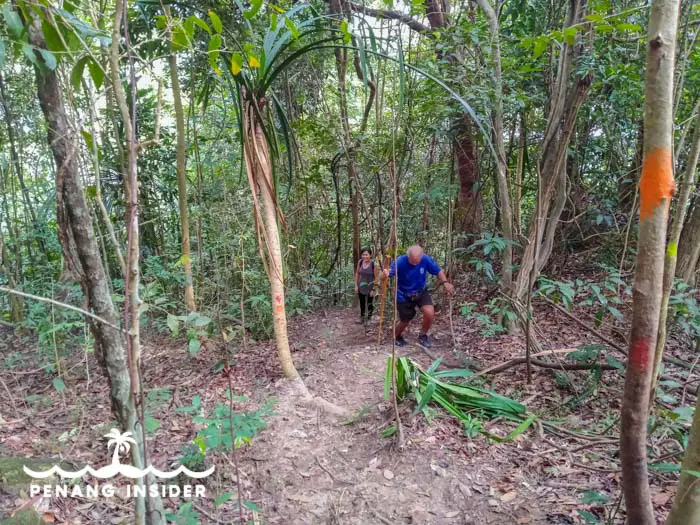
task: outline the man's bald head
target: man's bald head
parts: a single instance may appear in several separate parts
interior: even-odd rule
[[[424,253],[423,248],[418,245],[412,245],[407,249],[407,254],[410,264],[415,265],[419,264],[421,260]]]

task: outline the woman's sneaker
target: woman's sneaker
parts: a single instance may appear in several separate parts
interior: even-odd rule
[[[402,337],[395,338],[395,346],[399,347],[403,347],[407,345],[408,344],[406,340],[401,336]]]
[[[428,335],[426,334],[421,334],[419,337],[419,344],[424,347],[427,348],[431,348],[432,344]]]

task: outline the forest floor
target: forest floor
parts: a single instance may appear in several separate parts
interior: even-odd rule
[[[233,373],[233,393],[247,398],[234,404],[236,412],[255,412],[275,400],[273,412],[262,416],[268,424],[237,452],[244,498],[252,503],[246,517],[256,523],[305,524],[526,524],[623,523],[624,511],[619,504],[618,418],[623,378],[618,371],[606,371],[594,382],[591,370],[563,372],[534,368],[532,385],[527,385],[523,365],[489,376],[485,386],[520,401],[543,419],[561,426],[556,436],[537,425],[512,442],[497,443],[481,436],[470,438],[453,418],[436,410],[430,422],[421,415],[412,418],[410,402],[402,403],[406,448],[397,451],[394,438],[381,437],[394,412],[383,396],[386,359],[391,350],[391,339],[378,346],[376,321],[367,329],[355,323],[357,311],[348,309],[328,309],[290,321],[290,339],[296,364],[310,391],[357,413],[355,422],[344,424],[312,408],[295,403],[282,379],[271,342],[252,343],[237,351]],[[103,437],[112,423],[105,381],[92,356],[78,347],[64,364],[66,390],[57,391],[52,376],[37,368],[35,344],[0,326],[0,355],[6,358],[0,374],[3,403],[0,407],[0,520],[20,508],[33,507],[51,523],[130,523],[131,501],[121,492],[109,499],[28,496],[24,487],[10,482],[12,468],[2,464],[3,457],[48,458],[58,455],[75,464],[104,465],[110,461]],[[155,420],[149,442],[152,463],[165,471],[181,458],[183,449],[203,425],[183,410],[198,395],[203,414],[226,403],[227,378],[213,369],[226,351],[223,341],[208,340],[196,356],[191,356],[182,341],[154,334],[144,337],[144,379],[149,391],[148,414]],[[505,335],[486,338],[477,322],[455,315],[454,344],[446,306],[438,313],[431,356],[414,344],[397,351],[426,367],[439,355],[449,367],[487,367],[524,355],[523,338]],[[234,523],[237,516],[232,500],[215,508],[213,498],[236,490],[231,456],[210,453],[207,459],[218,467],[208,484],[208,498],[191,500],[200,523]],[[543,348],[571,348],[600,341],[542,303],[534,312]],[[661,469],[651,471],[652,494],[659,520],[665,518],[678,476]],[[659,463],[675,457],[672,428],[651,444]],[[489,433],[506,435],[513,426],[497,420],[486,424]],[[686,390],[667,409],[695,403]],[[190,523],[180,500],[165,503],[171,508],[181,505],[180,523]],[[665,370],[687,386],[689,381],[670,366]],[[418,325],[415,321],[406,338],[416,341]],[[608,335],[624,344],[620,335],[608,330]]]

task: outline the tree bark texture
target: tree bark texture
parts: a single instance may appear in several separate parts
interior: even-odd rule
[[[244,102],[244,157],[249,183],[253,193],[256,225],[261,256],[265,265],[270,283],[273,324],[278,357],[284,374],[290,380],[301,380],[294,365],[289,346],[286,315],[283,267],[279,229],[277,219],[278,211],[272,171],[272,164],[268,145],[259,118],[262,111],[257,111],[253,104],[263,105],[257,101],[246,98]]]
[[[658,334],[655,350],[652,384],[650,390],[650,402],[654,400],[656,384],[660,370],[666,339],[666,327],[669,301],[673,288],[673,282],[676,270],[678,246],[684,222],[691,189],[700,152],[700,114],[696,119],[692,144],[687,165],[682,178],[679,195],[676,206],[666,250],[663,277],[663,292],[661,301]]]
[[[676,276],[692,286],[695,284],[695,275],[700,257],[700,198],[696,196],[693,200],[693,204],[690,209],[685,223],[682,232],[678,249],[678,260],[676,270]]]
[[[190,241],[189,216],[187,198],[186,157],[185,132],[185,120],[178,74],[177,56],[171,44],[169,59],[172,92],[175,112],[177,142],[176,151],[176,168],[178,187],[178,199],[180,219],[182,262],[185,276],[185,304],[189,313],[196,310],[194,295]],[[169,10],[165,12],[169,15]]]
[[[562,200],[566,198],[566,193],[561,193],[561,185],[566,177],[566,160],[569,143],[574,130],[578,112],[586,97],[592,81],[591,74],[571,80],[573,65],[588,44],[583,43],[589,37],[585,34],[580,34],[575,38],[581,40],[572,46],[564,42],[560,52],[556,80],[553,86],[549,113],[539,161],[542,193],[528,227],[527,244],[521,259],[519,272],[514,285],[514,296],[523,303],[529,291],[530,274],[531,266],[537,264],[536,273],[539,273],[550,257],[557,226],[564,207]],[[580,24],[584,18],[586,5],[585,0],[571,0],[565,27]],[[543,228],[534,228],[537,221],[546,217],[546,223]],[[535,251],[538,255],[535,261]]]
[[[650,387],[652,376],[654,350],[658,332],[663,281],[664,251],[669,207],[674,189],[672,154],[673,92],[674,57],[679,0],[653,0],[649,22],[646,67],[644,119],[644,142],[642,172],[639,185],[640,197],[640,212],[639,235],[633,295],[633,314],[621,417],[620,455],[622,468],[623,492],[626,504],[628,525],[652,525],[656,523],[650,496],[647,463],[647,427]]]

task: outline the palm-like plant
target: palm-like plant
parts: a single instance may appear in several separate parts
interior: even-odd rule
[[[251,9],[247,10],[236,0],[236,4],[244,17],[246,44],[241,44],[236,33],[230,31],[223,25],[219,16],[209,10],[210,26],[203,20],[193,15],[181,23],[181,27],[172,33],[181,41],[192,40],[196,25],[209,34],[208,51],[209,63],[216,74],[228,87],[235,105],[239,123],[245,169],[253,197],[254,216],[260,253],[270,281],[273,324],[278,356],[285,376],[294,380],[300,379],[291,357],[287,334],[283,268],[278,221],[285,222],[277,201],[274,161],[280,154],[276,132],[271,124],[272,110],[276,113],[284,138],[287,154],[287,165],[291,174],[294,146],[288,121],[280,101],[273,89],[274,80],[289,68],[295,60],[309,52],[324,49],[348,48],[359,53],[363,70],[367,71],[367,54],[398,62],[400,97],[403,102],[405,69],[410,69],[439,84],[455,98],[473,118],[484,135],[485,141],[490,147],[489,137],[472,108],[441,80],[419,69],[404,63],[401,45],[395,58],[377,52],[375,38],[369,26],[370,49],[366,49],[361,38],[355,38],[349,33],[347,22],[336,20],[337,24],[328,23],[333,17],[319,14],[308,4],[298,4],[286,12],[274,7],[265,33],[255,31],[250,22],[258,12],[263,2],[251,2]],[[311,13],[308,18],[301,20],[302,13]]]

